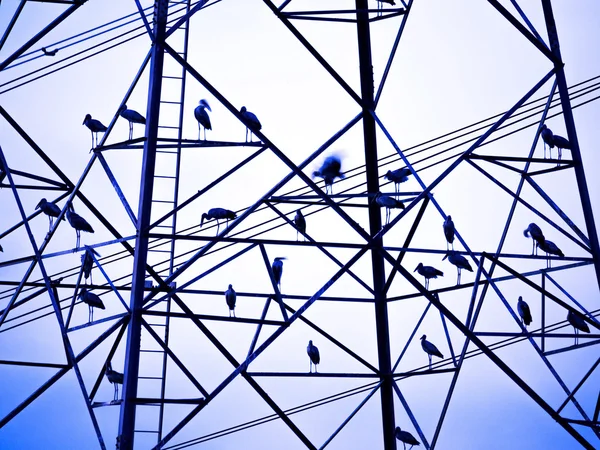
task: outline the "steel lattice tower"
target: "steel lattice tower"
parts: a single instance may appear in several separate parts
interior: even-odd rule
[[[486,3],[510,24],[512,31],[544,58],[547,69],[506,112],[408,149],[381,109],[402,38],[419,0],[392,5],[364,0],[341,2],[264,1],[271,18],[344,95],[352,118],[300,162],[266,121],[245,141],[219,134],[216,117],[235,125],[236,137],[248,125],[236,90],[213,78],[214,70],[193,59],[201,48],[192,33],[214,18],[227,1],[156,1],[152,8],[135,3],[142,36],[149,40],[148,52],[126,91],[78,180],[73,182],[35,135],[1,105],[2,121],[22,146],[15,150],[0,142],[0,180],[6,212],[0,239],[7,256],[1,266],[0,365],[10,376],[23,367],[41,374],[34,387],[0,414],[0,429],[12,426],[45,398],[63,380],[73,377],[78,402],[96,437],[90,448],[111,448],[106,429],[116,436],[116,448],[185,448],[207,442],[226,442],[230,433],[257,429],[256,441],[278,438],[273,448],[371,447],[397,449],[396,426],[411,432],[426,449],[453,447],[441,434],[464,370],[473,361],[484,360],[569,434],[574,444],[593,450],[600,438],[597,357],[583,350],[600,342],[597,301],[600,283],[600,257],[598,239],[571,104],[581,92],[567,84],[551,0],[541,0],[539,6],[545,30],[537,29],[516,1]],[[65,1],[55,18],[11,53],[0,57],[0,73],[36,58],[61,58],[70,46],[59,40],[55,51],[37,48],[87,2]],[[334,62],[322,53],[305,21],[353,30],[357,57],[353,82],[337,70]],[[332,152],[348,144],[359,167],[348,168],[341,156],[343,175],[329,188],[313,173]],[[142,97],[147,101],[143,137],[140,125],[126,141],[116,137],[120,107]],[[210,99],[215,130],[194,139],[197,94]],[[86,245],[72,249],[69,205],[95,226],[95,235],[81,235]],[[547,157],[541,133],[546,122],[567,133],[562,156]],[[31,323],[52,330],[56,339],[38,345],[58,348],[42,356],[27,351]],[[321,349],[319,373],[305,372],[305,346],[310,338]],[[393,42],[381,65],[376,27],[392,22]],[[104,304],[93,320],[86,322],[82,288],[97,294]],[[108,397],[107,363],[123,373],[123,388],[112,402]],[[428,364],[417,338],[426,333],[445,355]],[[216,206],[236,211],[235,219],[199,223],[201,214]],[[10,39],[29,0],[21,1],[0,40],[0,51]],[[522,232],[533,221],[545,232],[532,254]],[[534,322],[527,328],[520,319],[516,301],[521,292],[532,309]],[[444,270],[445,278],[425,281],[414,267],[420,262]],[[46,234],[40,197],[55,202],[59,209]],[[237,291],[237,314],[227,314],[223,296],[230,283]],[[592,333],[575,335],[565,317],[573,313]],[[475,200],[493,187],[494,216],[480,213],[491,209]],[[451,215],[457,227],[446,249],[442,225]],[[501,139],[525,135],[529,146],[500,147]],[[276,256],[287,256],[280,284],[271,264]],[[386,172],[405,168],[408,181],[395,185]],[[468,265],[453,283],[454,270],[443,257]],[[299,232],[293,219],[299,209],[307,220],[306,232]],[[566,355],[583,367],[575,376],[560,358]],[[555,256],[541,255],[552,240],[562,245]],[[292,129],[307,134],[313,124],[299,119]],[[468,168],[476,186],[465,193],[463,176]],[[559,184],[578,201],[566,202],[554,188]],[[395,204],[387,219],[379,193]],[[592,285],[583,295],[578,288],[583,280]],[[103,188],[111,192],[112,201],[103,202]],[[36,161],[31,163],[22,156],[24,147]],[[451,202],[452,195],[463,195],[464,203]],[[134,171],[139,190],[130,188]],[[357,443],[362,433],[374,440]],[[12,350],[22,344],[23,355]],[[250,197],[251,205],[237,203]]]

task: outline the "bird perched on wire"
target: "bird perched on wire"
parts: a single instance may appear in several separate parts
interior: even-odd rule
[[[547,268],[551,268],[551,260],[549,255],[553,255],[557,256],[561,258],[564,257],[564,254],[556,244],[549,240],[545,240],[535,244],[546,253],[547,259]]]
[[[101,256],[94,248],[84,245],[85,251],[81,256],[82,268],[83,275],[85,280],[90,279],[90,284],[93,284],[91,277],[94,261],[93,255]]]
[[[530,223],[527,228],[523,231],[524,237],[532,237],[532,254],[537,254],[537,250],[536,243],[538,244],[545,241],[545,238],[542,231],[540,227],[534,223]]]
[[[432,278],[436,278],[439,276],[443,276],[443,272],[431,266],[425,266],[420,262],[414,271],[416,271],[425,278],[425,289],[428,289],[429,285],[429,280]]]
[[[118,384],[123,385],[124,379],[124,375],[112,369],[111,361],[106,363],[105,374],[108,380],[114,387],[114,396],[113,401],[118,401]]]
[[[423,335],[420,339],[421,339],[421,345],[423,350],[428,354],[429,362],[429,368],[431,371],[432,367],[432,356],[436,356],[440,358],[444,358],[442,354],[433,343],[427,341],[426,336],[427,335]]]
[[[98,139],[98,132],[107,132],[107,127],[103,125],[99,120],[93,119],[91,115],[87,114],[84,119],[83,124],[90,129],[92,136],[92,148],[95,148],[94,141],[97,147]],[[95,136],[95,141],[93,140]]]
[[[281,290],[281,281],[283,265],[283,260],[286,260],[286,257],[275,257],[273,263],[272,262],[272,267],[273,277],[275,282],[279,287]]]
[[[242,115],[242,119],[246,127],[246,142],[248,142],[248,134],[250,134],[250,142],[252,142],[252,133],[255,131],[261,131],[262,126],[256,115],[251,112],[247,110],[245,106],[241,106],[240,113]]]
[[[306,221],[301,211],[301,209],[298,209],[295,215],[294,220],[294,224],[297,230],[297,240],[299,240],[299,236],[300,232],[303,236],[306,232]],[[304,236],[303,239],[304,241]]]
[[[451,245],[453,250],[454,250],[453,243],[455,235],[455,229],[454,224],[450,215],[448,215],[445,220],[443,224],[443,228],[445,237],[447,241],[447,250],[449,250],[449,244]]]
[[[410,433],[406,431],[401,430],[399,426],[395,428],[395,432],[394,434],[396,438],[397,439],[403,443],[404,449],[405,450],[406,450],[406,444],[412,445],[411,446],[409,450],[415,445],[420,445],[420,442]]]
[[[141,114],[134,110],[128,109],[126,104],[123,104],[119,110],[119,115],[128,121],[129,125],[129,140],[133,140],[133,123],[142,124],[146,125],[146,119]]]
[[[85,287],[81,289],[78,298],[89,306],[89,312],[88,323],[93,322],[93,312],[94,308],[99,308],[104,310],[105,306],[101,299],[95,294],[89,291]]]
[[[313,170],[312,178],[319,177],[324,179],[326,189],[326,193],[332,194],[332,185],[337,177],[338,178],[342,179],[346,177],[341,171],[341,158],[337,155],[331,155],[326,157],[323,163],[319,169],[314,171]]]
[[[229,284],[229,286],[226,292],[225,293],[225,297],[227,305],[229,308],[229,315],[231,318],[231,316],[235,317],[236,295],[236,293],[231,284]]]
[[[45,198],[42,198],[38,204],[37,203],[36,209],[40,209],[43,213],[47,215],[49,220],[49,231],[51,230],[53,223],[54,218],[59,217],[61,210],[57,205],[52,202],[47,201]],[[65,216],[63,216],[62,220],[65,220]]]
[[[312,373],[312,367],[314,364],[315,372],[316,374],[317,372],[317,366],[320,362],[320,356],[318,348],[314,345],[313,344],[312,340],[309,340],[309,343],[307,347],[307,351],[309,358],[310,362],[309,367],[309,372]]]
[[[52,57],[56,55],[58,51],[58,49],[51,50],[47,50],[47,48],[46,47],[42,47],[41,49],[44,55],[47,56],[52,56]]]
[[[586,333],[590,333],[589,326],[580,314],[569,310],[567,317],[568,322],[573,326],[575,334],[575,340],[574,344],[577,345],[578,343],[578,332],[581,331]]]
[[[210,118],[207,110],[212,112],[211,107],[205,99],[201,99],[198,106],[194,110],[194,115],[198,123],[199,132],[198,139],[199,141],[201,138],[201,128],[205,129],[204,130],[204,140],[206,140],[206,130],[212,130]]]
[[[550,147],[550,159],[551,157],[551,151],[554,146],[553,139],[553,133],[544,123],[540,129],[541,131],[540,135],[544,143],[544,158],[546,158],[546,146]]]
[[[374,199],[376,203],[379,207],[386,207],[386,216],[385,225],[389,224],[391,216],[391,209],[405,209],[405,204],[401,201],[393,197],[378,192],[375,196]]]
[[[226,219],[226,226],[228,226],[228,221],[237,218],[236,212],[222,208],[211,208],[207,213],[203,213],[201,217],[201,222],[200,226],[202,226],[204,221],[207,220],[216,219],[217,223],[217,233],[218,235],[220,225],[219,220]]]
[[[464,269],[470,272],[474,272],[468,261],[464,256],[452,250],[452,251],[447,252],[443,259],[444,260],[448,257],[449,262],[457,267],[457,285],[461,284],[460,283],[461,277],[461,270]]]
[[[395,184],[395,190],[396,194],[400,194],[400,184],[407,181],[411,173],[410,169],[406,168],[397,169],[392,171],[390,169],[383,177]]]
[[[524,326],[528,326],[532,323],[532,318],[529,306],[523,299],[520,295],[518,299],[517,309],[520,317]]]
[[[68,206],[66,213],[66,216],[69,223],[76,231],[77,238],[76,243],[75,252],[78,247],[79,249],[80,241],[80,232],[82,231],[92,233],[94,233],[92,226],[83,218],[75,212],[74,207],[71,202]]]

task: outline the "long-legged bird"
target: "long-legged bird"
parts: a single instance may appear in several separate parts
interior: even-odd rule
[[[309,368],[309,372],[312,373],[312,367],[314,364],[315,372],[316,374],[317,372],[317,366],[320,362],[320,356],[318,348],[314,345],[313,344],[312,340],[309,340],[309,343],[307,347],[307,352],[309,357],[310,363]]]
[[[227,305],[229,309],[229,315],[231,318],[231,316],[235,317],[236,295],[236,293],[231,284],[229,284],[229,286],[226,292],[225,293],[225,297]]]
[[[545,124],[540,128],[541,132],[540,134],[544,144],[544,160],[546,157],[546,147],[548,146],[550,149],[550,159],[551,157],[551,151],[554,146],[553,139],[553,133]]]
[[[403,202],[395,198],[381,193],[377,193],[374,199],[378,206],[386,208],[386,216],[385,225],[389,224],[391,216],[391,209],[405,209],[405,206]]]
[[[84,119],[83,124],[90,129],[92,136],[92,148],[97,146],[98,140],[98,132],[107,132],[107,127],[103,125],[99,120],[93,119],[91,115],[87,114]],[[94,140],[95,136],[95,141]]]
[[[396,194],[400,194],[400,184],[407,181],[411,173],[410,169],[406,168],[397,169],[392,171],[390,169],[383,177],[395,184],[395,190]]]
[[[133,123],[142,124],[146,124],[146,119],[141,114],[134,110],[127,109],[127,105],[123,104],[119,110],[119,115],[128,121],[129,127],[129,140],[133,140]]]
[[[523,231],[524,237],[531,237],[532,241],[532,254],[537,254],[537,250],[536,243],[538,244],[545,241],[545,238],[541,229],[538,225],[534,223],[530,223],[527,228]]]
[[[318,177],[323,178],[326,188],[326,193],[332,194],[332,185],[337,177],[341,179],[345,178],[345,176],[341,170],[341,158],[337,155],[331,155],[326,158],[321,166],[318,170],[313,171],[312,177]]]
[[[47,201],[45,198],[42,198],[38,204],[37,203],[36,209],[40,209],[43,213],[47,215],[49,220],[49,231],[51,230],[53,223],[54,218],[60,217],[61,209],[57,205],[52,202]],[[65,216],[63,216],[62,220],[65,220]]]
[[[250,142],[252,142],[252,133],[255,131],[261,131],[262,126],[256,115],[251,112],[247,110],[244,105],[240,110],[240,114],[242,115],[243,121],[246,126],[246,142],[248,142],[248,133],[250,136]]]
[[[537,246],[545,252],[547,257],[547,268],[551,268],[551,260],[549,255],[553,255],[557,256],[561,258],[564,257],[564,254],[556,244],[548,240],[543,241],[539,242],[538,241]]]
[[[519,315],[521,318],[522,322],[526,327],[530,325],[532,321],[532,318],[529,306],[523,299],[522,296],[519,296],[518,301],[517,308]]]
[[[107,362],[105,369],[105,374],[108,380],[114,387],[114,396],[113,401],[118,401],[118,384],[123,385],[124,379],[124,375],[112,369],[111,362]]]
[[[82,271],[84,276],[84,280],[90,279],[90,284],[93,284],[93,281],[91,277],[94,261],[93,255],[100,256],[100,255],[94,248],[84,245],[85,251],[81,256],[82,267]]]
[[[448,258],[449,262],[457,267],[457,285],[459,285],[461,280],[461,270],[464,269],[470,272],[474,272],[468,261],[465,257],[455,251],[451,250],[451,251],[447,252],[443,259]]]
[[[396,439],[403,443],[404,449],[405,450],[406,450],[406,444],[409,444],[411,446],[409,450],[415,445],[420,445],[420,442],[410,433],[406,431],[401,430],[401,428],[396,426],[394,436],[395,434]]]
[[[217,223],[217,233],[218,235],[220,225],[219,220],[226,219],[226,226],[228,226],[228,221],[237,218],[236,212],[222,208],[211,208],[207,213],[203,213],[201,218],[201,222],[200,226],[202,226],[204,221],[207,220],[216,219]]]
[[[303,236],[306,232],[306,221],[300,209],[298,209],[294,218],[294,224],[297,230],[297,241],[299,240],[299,236],[300,232]],[[304,236],[303,239],[304,241]]]
[[[209,115],[207,111],[212,111],[211,108],[206,100],[202,99],[199,104],[194,110],[194,115],[198,123],[199,132],[198,139],[199,141],[201,138],[201,128],[205,129],[204,130],[204,140],[206,140],[206,130],[210,130],[212,129]]]
[[[273,277],[275,282],[279,287],[281,291],[281,281],[283,265],[283,260],[287,259],[285,257],[276,257],[273,262],[272,265]]]
[[[578,343],[578,332],[581,331],[587,333],[591,333],[588,325],[580,314],[569,310],[567,317],[568,322],[573,326],[575,334],[575,345],[579,344]]]
[[[415,270],[413,270],[417,272],[425,278],[425,289],[429,289],[429,280],[432,278],[436,278],[439,276],[443,276],[443,272],[431,266],[425,266],[420,262]]]
[[[436,356],[440,358],[444,358],[442,354],[433,343],[427,341],[426,336],[427,335],[423,335],[420,339],[421,339],[421,345],[423,350],[428,354],[429,364],[429,368],[431,371],[432,367],[432,356]]]
[[[85,288],[82,288],[79,294],[78,298],[89,306],[89,311],[88,324],[93,320],[93,312],[94,308],[99,308],[104,310],[105,306],[101,299],[95,294],[89,291]]]
[[[76,242],[76,246],[74,251],[79,248],[80,242],[80,232],[83,231],[91,233],[94,233],[94,231],[90,224],[83,218],[75,212],[72,202],[68,207],[66,212],[66,216],[69,223],[76,231],[77,238]]]
[[[454,224],[450,215],[448,215],[445,220],[443,224],[443,229],[444,233],[447,243],[447,250],[449,250],[449,245],[451,245],[453,250],[454,250],[453,242],[455,237],[455,229]]]

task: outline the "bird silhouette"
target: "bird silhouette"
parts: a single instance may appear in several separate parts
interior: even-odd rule
[[[385,225],[389,224],[391,216],[391,209],[405,209],[405,206],[403,202],[395,198],[381,193],[377,193],[374,199],[376,203],[379,207],[386,207],[386,216]]]
[[[299,239],[299,234],[305,235],[306,231],[306,221],[300,209],[298,209],[294,218],[294,224],[297,230],[297,242]],[[303,235],[303,239],[304,241],[304,237]]]
[[[421,339],[421,345],[423,350],[428,354],[429,362],[429,370],[433,369],[432,368],[432,356],[436,356],[440,358],[444,358],[442,354],[433,343],[427,341],[426,336],[427,335],[423,335],[420,339]]]
[[[532,318],[529,306],[523,299],[520,295],[518,299],[517,309],[522,321],[525,326],[529,326],[532,322]]]
[[[104,310],[105,306],[101,299],[95,294],[89,291],[85,287],[81,289],[78,298],[89,306],[89,310],[88,323],[93,322],[93,312],[94,308],[99,308]]]
[[[399,426],[395,428],[395,432],[394,434],[396,438],[397,439],[403,443],[404,449],[405,450],[406,450],[406,444],[409,444],[411,446],[409,450],[415,445],[420,445],[420,442],[410,433],[406,431],[401,430]]]
[[[449,250],[449,244],[451,244],[453,250],[454,250],[453,241],[454,241],[455,233],[455,229],[454,224],[450,215],[448,215],[445,220],[443,224],[443,228],[445,237],[447,242],[447,250]]]
[[[97,147],[98,139],[98,132],[107,132],[107,127],[103,125],[99,120],[93,119],[91,115],[87,114],[84,119],[83,124],[91,131],[92,137],[92,148],[94,148],[94,141]],[[95,141],[93,140],[95,136]]]
[[[68,207],[66,214],[67,219],[69,223],[76,231],[77,238],[76,243],[75,251],[79,248],[80,242],[80,232],[83,231],[91,233],[94,233],[94,231],[90,224],[83,218],[75,212],[74,207],[71,202]]]
[[[558,151],[558,159],[560,160],[562,157],[562,150],[565,149],[572,150],[572,146],[569,140],[561,136],[557,135],[553,135],[553,136],[552,140],[554,145],[557,147]]]
[[[93,284],[91,277],[94,262],[93,255],[100,256],[100,255],[94,248],[84,245],[85,251],[81,256],[82,268],[83,275],[85,280],[90,279],[90,284]]]
[[[313,170],[312,178],[318,177],[323,178],[326,188],[326,193],[332,194],[332,185],[337,177],[341,179],[345,178],[345,176],[341,171],[341,158],[336,155],[331,155],[326,157],[323,163],[319,169],[314,171]]]
[[[211,123],[209,115],[207,111],[212,111],[210,106],[206,100],[203,99],[199,101],[199,105],[194,109],[194,115],[198,123],[199,132],[198,139],[199,141],[201,138],[201,128],[204,128],[204,140],[206,140],[206,130],[211,130]]]
[[[534,223],[530,223],[527,228],[523,231],[524,237],[532,237],[532,255],[537,254],[537,250],[536,243],[544,242],[545,238],[542,231],[540,227]]]
[[[276,257],[273,262],[272,265],[273,277],[275,282],[279,287],[281,291],[281,281],[283,265],[283,260],[287,259],[285,257]]]
[[[114,387],[114,396],[113,401],[118,401],[118,384],[123,385],[124,380],[124,376],[123,374],[113,370],[112,367],[111,362],[107,362],[105,369],[105,374],[108,380]]]
[[[378,9],[377,14],[377,16],[381,16],[383,11],[382,12],[383,7],[383,3],[386,3],[393,6],[394,4],[395,6],[395,1],[393,0],[377,0]]]
[[[126,104],[123,104],[119,110],[119,115],[128,121],[129,127],[129,140],[133,140],[133,123],[142,124],[146,124],[146,119],[141,114],[134,110],[128,109]]]
[[[544,158],[546,158],[546,147],[548,146],[550,149],[550,159],[551,157],[551,151],[554,146],[553,139],[553,133],[545,124],[539,129],[541,130],[541,134],[540,134],[544,143]]]
[[[42,47],[41,49],[44,55],[46,56],[50,56],[52,57],[56,55],[58,51],[58,49],[51,50],[51,51],[46,48],[47,47]]]
[[[383,177],[395,184],[395,190],[396,194],[400,194],[400,184],[407,181],[411,173],[410,169],[406,168],[397,169],[392,171],[388,170],[388,172]]]
[[[43,213],[47,215],[49,220],[49,233],[52,227],[54,218],[59,217],[61,210],[57,205],[52,202],[47,201],[45,198],[42,198],[38,204],[37,203],[36,209],[40,209]],[[63,216],[62,220],[65,220],[65,216]]]
[[[549,255],[553,255],[557,256],[561,258],[564,257],[564,254],[556,244],[549,240],[545,240],[535,244],[546,253],[547,259],[547,268],[551,268],[551,260]]]
[[[452,250],[447,252],[443,259],[444,260],[448,257],[449,262],[457,267],[457,285],[461,284],[460,283],[461,277],[461,270],[464,269],[470,272],[474,272],[468,261],[465,257]]]
[[[427,290],[429,287],[429,280],[432,278],[436,278],[439,276],[443,276],[443,272],[431,266],[424,266],[421,262],[417,267],[414,271],[416,271],[425,278],[425,289]]]
[[[226,292],[225,293],[225,297],[227,305],[229,308],[229,315],[231,318],[231,316],[235,317],[236,295],[236,293],[231,284],[229,284],[229,286]]]
[[[317,367],[317,366],[320,362],[320,356],[318,348],[314,345],[312,340],[309,340],[309,343],[307,347],[307,351],[309,358],[310,361],[309,366],[309,372],[312,373],[312,367],[314,364],[315,372],[316,373],[318,372]]]
[[[242,115],[242,119],[246,127],[246,142],[248,142],[248,133],[250,136],[250,142],[252,142],[252,137],[253,131],[261,131],[262,126],[256,115],[251,112],[247,110],[244,105],[240,110],[240,114]]]
[[[217,222],[217,233],[218,235],[220,225],[219,220],[226,219],[226,226],[228,226],[228,221],[237,218],[236,212],[222,208],[211,208],[207,213],[203,213],[201,217],[201,222],[200,226],[203,226],[204,220],[210,220],[215,219]]]
[[[568,322],[573,326],[575,334],[575,345],[579,344],[578,343],[578,332],[581,331],[586,333],[590,333],[589,326],[580,314],[569,310],[567,317]]]

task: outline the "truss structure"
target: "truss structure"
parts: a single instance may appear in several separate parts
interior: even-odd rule
[[[599,358],[587,349],[600,342],[597,302],[600,282],[600,249],[572,111],[596,88],[591,81],[568,87],[550,0],[539,2],[543,29],[534,25],[517,2],[487,1],[488,7],[507,20],[512,32],[544,58],[545,69],[505,112],[409,148],[380,107],[395,81],[392,69],[417,0],[389,3],[361,0],[339,2],[286,0],[280,5],[264,0],[274,25],[283,26],[294,45],[319,68],[342,94],[349,120],[334,132],[290,111],[293,132],[327,135],[302,162],[295,161],[294,147],[263,120],[264,129],[252,128],[253,139],[240,140],[247,123],[237,90],[224,88],[211,69],[194,58],[207,42],[195,40],[193,33],[232,5],[225,0],[158,1],[146,6],[135,0],[136,12],[119,20],[137,27],[117,36],[118,19],[105,25],[110,37],[77,35],[77,44],[93,38],[98,55],[139,36],[148,41],[148,51],[100,139],[76,181],[69,177],[54,153],[8,109],[0,105],[6,143],[0,142],[0,179],[4,216],[0,238],[5,257],[0,263],[0,368],[9,381],[0,414],[0,435],[12,427],[31,427],[40,418],[27,414],[70,379],[66,401],[75,403],[92,431],[89,448],[115,448],[179,449],[225,442],[212,449],[233,446],[230,435],[245,435],[245,448],[399,448],[395,427],[408,431],[427,449],[455,448],[444,425],[458,398],[467,396],[460,382],[490,375],[490,367],[539,408],[585,449],[597,448],[600,436]],[[19,27],[21,15],[33,1],[21,0],[0,41],[0,73],[4,73],[1,96],[88,57],[68,38],[41,47],[88,2],[51,1],[57,17],[12,52],[2,50]],[[307,23],[341,27],[357,36],[351,51],[358,49],[354,79],[336,68],[340,55],[329,58]],[[138,102],[146,94],[145,125],[134,125],[131,139],[119,139],[120,107]],[[216,130],[195,139],[194,109],[199,96],[210,100]],[[341,147],[342,177],[329,188],[313,172]],[[547,240],[560,246],[560,255],[544,254],[522,236],[530,222],[539,225]],[[541,132],[547,123],[557,135],[563,130],[570,148],[547,155]],[[73,248],[71,205],[96,231],[80,237],[87,244]],[[374,58],[380,25],[394,32],[383,62]],[[200,223],[201,214],[214,207],[231,209],[237,217]],[[418,340],[424,334],[445,355],[429,364]],[[304,348],[310,339],[320,349],[322,360],[313,374]],[[47,226],[43,211],[35,206],[43,196],[61,210]],[[520,296],[529,304],[534,322],[526,327],[516,306]],[[85,290],[104,302],[89,322]],[[445,275],[428,279],[414,268],[420,263],[440,269]],[[123,375],[113,398],[106,364]],[[228,284],[238,292],[234,315],[224,303]],[[408,169],[408,182],[389,182],[388,170]],[[575,334],[567,314],[575,314],[591,332]],[[455,241],[446,243],[442,225],[452,216]],[[395,203],[388,220],[378,199],[379,192]],[[241,74],[237,82],[267,81],[270,74]],[[280,280],[271,266],[275,257],[287,257]],[[305,231],[295,225],[297,210],[308,222]],[[444,257],[464,266],[454,283],[454,269]],[[216,117],[231,128],[219,133]],[[21,375],[24,387],[9,395]],[[344,156],[361,163],[347,168]],[[67,98],[58,111],[72,109]],[[487,399],[470,400],[484,408]],[[27,64],[42,64],[29,73]]]

